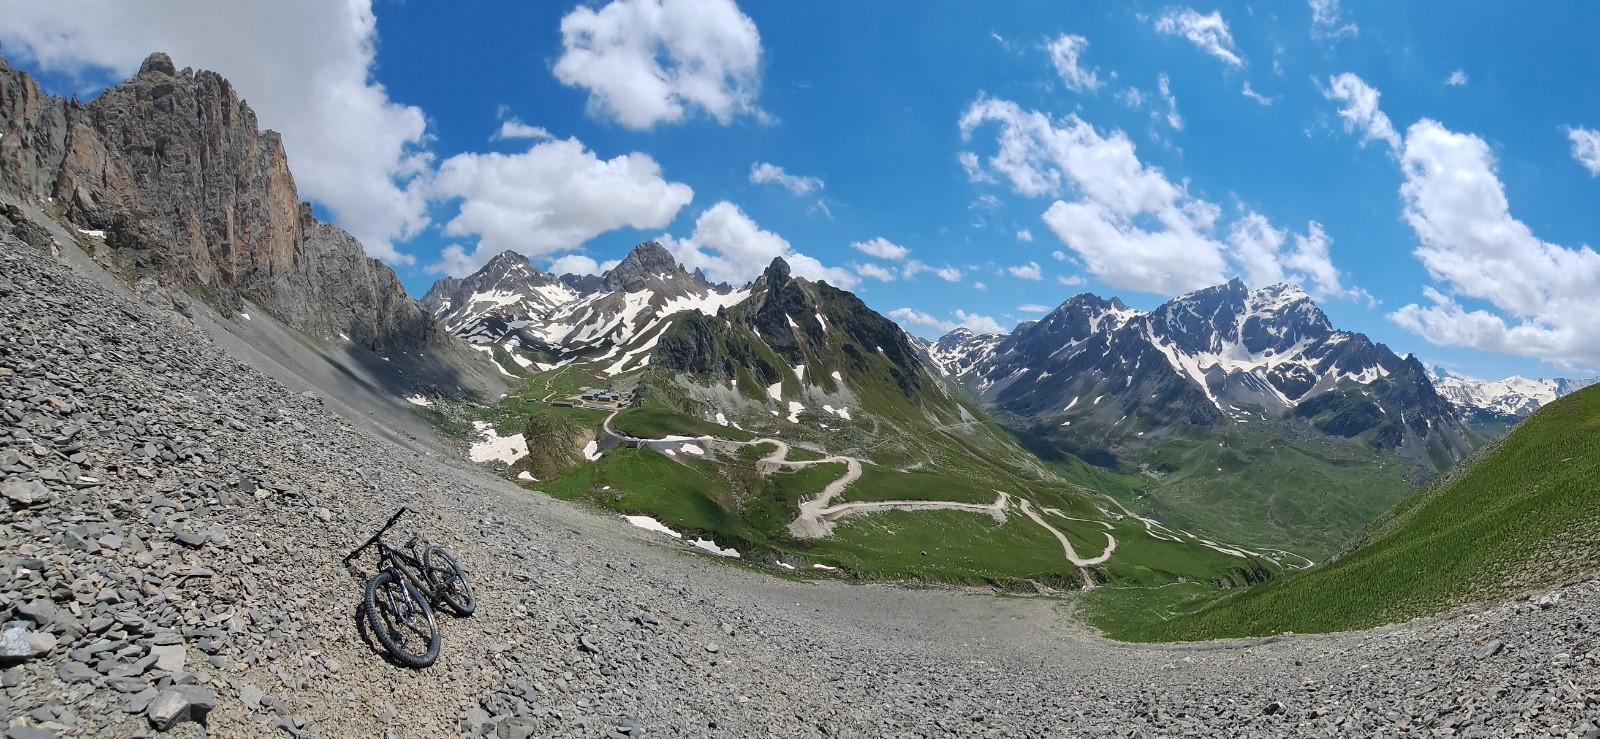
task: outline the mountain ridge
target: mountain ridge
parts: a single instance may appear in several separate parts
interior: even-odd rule
[[[384,353],[446,348],[449,338],[422,306],[409,297],[391,268],[367,256],[361,244],[343,230],[318,220],[298,197],[280,135],[259,129],[255,114],[223,76],[208,71],[178,70],[166,54],[153,53],[143,62],[138,73],[86,103],[47,96],[32,77],[0,59],[0,116],[8,127],[0,141],[0,190],[39,205],[77,226],[91,255],[133,281],[148,277],[166,288],[191,292],[226,313],[236,313],[246,300],[261,306],[297,329],[322,339],[342,335],[358,345]]]
[[[1554,378],[1550,379],[1531,379],[1516,375],[1492,381],[1468,377],[1435,366],[1429,368],[1430,376],[1439,392],[1463,412],[1482,422],[1513,423],[1527,417],[1540,408],[1568,394],[1600,382],[1600,377],[1585,379]]]
[[[1351,415],[1364,416],[1363,433],[1382,427],[1370,440],[1375,447],[1394,449],[1415,441],[1426,447],[1440,446],[1453,459],[1470,449],[1471,435],[1449,405],[1436,393],[1416,358],[1403,358],[1359,333],[1336,330],[1303,290],[1287,283],[1250,290],[1238,279],[1180,296],[1146,313],[1087,293],[1071,297],[1038,321],[1023,324],[1007,334],[980,336],[959,329],[934,342],[928,350],[936,365],[991,404],[1015,416],[1058,424],[1063,428],[1085,422],[1116,436],[1140,435],[1174,423],[1198,427],[1251,423],[1289,415],[1317,416],[1301,406],[1314,398],[1334,392],[1350,399],[1334,426],[1348,430]]]

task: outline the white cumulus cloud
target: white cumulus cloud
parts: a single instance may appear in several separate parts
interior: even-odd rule
[[[529,255],[551,254],[576,248],[594,236],[620,228],[658,228],[667,225],[694,196],[690,186],[663,179],[659,164],[647,155],[635,152],[603,161],[574,138],[540,143],[519,154],[463,153],[442,162],[430,188],[435,197],[461,200],[459,213],[443,227],[445,236],[478,236],[478,244],[465,263],[479,265],[508,248]],[[437,268],[457,275],[461,262],[448,256]]]
[[[859,278],[849,270],[826,266],[813,257],[794,251],[789,242],[777,234],[762,229],[734,203],[719,201],[703,212],[696,220],[694,233],[681,241],[665,235],[659,240],[688,270],[703,269],[711,281],[742,285],[760,275],[775,257],[781,257],[791,266],[791,274],[813,280],[825,280],[835,287],[849,289],[859,284]]]
[[[1461,69],[1457,69],[1446,79],[1445,84],[1452,87],[1465,86],[1469,81],[1468,75]]]
[[[1513,216],[1490,146],[1479,136],[1450,130],[1437,121],[1423,119],[1411,125],[1403,137],[1394,134],[1404,179],[1400,191],[1405,218],[1420,242],[1413,252],[1435,283],[1422,288],[1427,304],[1409,304],[1388,315],[1396,324],[1439,346],[1458,346],[1541,359],[1566,368],[1600,366],[1600,324],[1591,319],[1600,312],[1600,254],[1587,246],[1567,247],[1538,238],[1527,225]],[[1378,92],[1361,82],[1352,100],[1367,100],[1356,120],[1369,122],[1360,127],[1394,130],[1377,106]],[[1364,139],[1388,137],[1364,132]]]
[[[1329,88],[1323,92],[1326,98],[1341,104],[1339,115],[1344,121],[1346,131],[1360,131],[1363,145],[1370,141],[1383,141],[1398,151],[1401,145],[1400,137],[1387,115],[1379,108],[1380,93],[1355,74],[1343,73],[1329,79]]]
[[[876,237],[868,241],[862,242],[854,242],[850,245],[853,249],[872,256],[893,261],[899,261],[905,259],[910,254],[910,249],[892,242],[882,237]]]
[[[1312,13],[1312,33],[1313,37],[1330,39],[1357,35],[1360,28],[1353,22],[1346,22],[1341,18],[1340,0],[1307,0]]]
[[[884,282],[889,282],[894,281],[897,277],[896,272],[875,263],[852,263],[851,267],[861,277],[873,279]]]
[[[1029,229],[1019,229],[1016,234],[1018,240],[1025,243],[1030,243],[1035,239]]]
[[[1177,102],[1170,88],[1170,80],[1167,74],[1163,73],[1158,76],[1158,89],[1160,96],[1167,106],[1167,110],[1164,116],[1158,111],[1152,111],[1152,116],[1158,118],[1164,118],[1165,122],[1174,130],[1183,130],[1183,120],[1178,111]]]
[[[1600,132],[1590,129],[1579,127],[1573,127],[1566,130],[1569,139],[1572,145],[1571,151],[1573,158],[1589,171],[1594,176],[1600,176]]]
[[[1002,334],[1007,332],[993,317],[969,313],[958,309],[952,313],[954,320],[941,319],[931,314],[905,307],[890,310],[889,317],[904,325],[933,329],[941,333],[946,333],[964,327],[978,334]]]
[[[801,176],[788,173],[783,167],[764,162],[759,162],[752,165],[748,180],[754,184],[774,183],[778,185],[797,197],[801,197],[823,189],[824,183],[820,178],[809,176]]]
[[[1247,81],[1243,83],[1241,94],[1245,97],[1263,106],[1270,106],[1274,101],[1271,97],[1265,96],[1253,89],[1249,82]]]
[[[554,259],[547,270],[551,274],[599,275],[615,266],[620,262],[616,260],[599,263],[592,258],[581,254],[567,254]]]
[[[1537,238],[1527,225],[1513,217],[1489,144],[1477,136],[1451,131],[1439,123],[1425,118],[1407,129],[1401,161],[1406,180],[1400,189],[1406,218],[1422,243],[1414,252],[1437,284],[1423,291],[1430,305],[1409,304],[1391,315],[1394,322],[1436,344],[1462,346],[1543,359],[1565,367],[1600,365],[1600,324],[1592,319],[1600,313],[1600,255],[1587,246],[1565,247]]]
[[[492,138],[498,140],[522,139],[549,140],[554,138],[550,132],[542,127],[527,124],[515,117],[510,117],[502,121],[501,126]]]
[[[1155,29],[1162,33],[1182,36],[1202,50],[1234,67],[1241,67],[1243,63],[1234,46],[1234,42],[1227,24],[1218,11],[1203,15],[1193,9],[1187,8],[1180,10],[1172,10],[1155,19]]]
[[[386,89],[372,78],[377,27],[370,0],[284,0],[230,5],[225,12],[205,0],[170,0],[158,3],[132,3],[85,0],[0,1],[0,39],[13,59],[31,59],[42,68],[64,74],[90,88],[131,75],[152,50],[166,51],[177,65],[213,70],[227,78],[257,113],[261,125],[281,133],[300,194],[327,207],[334,221],[357,237],[371,255],[392,263],[411,263],[414,258],[397,250],[394,243],[410,238],[429,223],[419,182],[430,167],[424,111],[391,100]]]
[[[1321,224],[1315,221],[1309,222],[1305,234],[1293,234],[1293,245],[1285,250],[1290,235],[1285,231],[1274,228],[1267,218],[1253,211],[1235,222],[1230,231],[1229,240],[1234,248],[1234,255],[1246,282],[1257,287],[1283,282],[1290,282],[1301,285],[1315,299],[1340,298],[1357,299],[1370,297],[1362,290],[1345,288],[1341,283],[1341,275],[1332,263],[1329,250],[1332,241]]]
[[[1265,218],[1253,214],[1234,227],[1235,233],[1254,237],[1224,241],[1215,235],[1222,210],[1168,179],[1162,171],[1139,160],[1133,143],[1121,130],[1104,134],[1074,114],[1055,121],[1041,112],[1024,110],[1013,102],[981,97],[970,106],[959,123],[963,139],[968,141],[980,127],[998,126],[995,154],[975,160],[994,178],[1006,182],[1020,195],[1054,199],[1041,218],[1088,273],[1113,288],[1171,295],[1221,283],[1231,274],[1243,272],[1262,278],[1300,282],[1325,295],[1353,298],[1364,294],[1343,285],[1328,255],[1329,237],[1314,223],[1304,235],[1296,235],[1293,248],[1284,248],[1287,235],[1271,227]],[[1031,262],[1016,276],[1032,278],[1037,265]],[[1051,255],[1065,262],[1066,251]]]
[[[1193,198],[1157,169],[1139,161],[1133,143],[1120,130],[1104,136],[1074,114],[1056,123],[1039,111],[1025,111],[1012,102],[981,97],[969,107],[959,123],[964,140],[984,125],[999,124],[998,150],[983,163],[1023,195],[1035,197],[1075,194],[1076,202],[1057,200],[1044,214],[1044,221],[1064,244],[1073,250],[1091,272],[1112,287],[1175,294],[1224,281],[1223,244],[1207,235],[1219,213],[1217,207]],[[1146,230],[1143,223],[1159,223],[1160,231]]]
[[[902,268],[902,278],[910,279],[921,273],[929,272],[948,282],[956,282],[960,280],[963,274],[960,269],[952,266],[934,267],[917,260],[909,260]]]
[[[1080,62],[1080,58],[1088,46],[1088,41],[1084,36],[1064,34],[1047,44],[1046,48],[1053,66],[1068,89],[1078,92],[1096,92],[1102,84],[1097,75],[1097,70],[1084,68]]]
[[[1042,279],[1042,270],[1039,264],[1035,262],[1030,262],[1025,265],[1006,267],[1007,272],[1013,276],[1021,279],[1038,281]]]
[[[563,52],[552,71],[564,85],[588,89],[590,113],[615,120],[627,128],[643,130],[661,123],[677,123],[697,109],[725,125],[740,114],[766,118],[756,104],[760,86],[761,38],[754,21],[744,14],[732,0],[615,0],[598,9],[581,4],[561,20]]]

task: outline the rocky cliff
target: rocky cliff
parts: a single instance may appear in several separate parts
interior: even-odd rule
[[[327,338],[339,333],[374,351],[418,350],[447,340],[432,316],[406,294],[392,270],[366,255],[360,243],[339,228],[318,221],[298,198],[279,134],[259,130],[255,114],[220,74],[177,69],[169,57],[158,53],[145,60],[137,75],[87,103],[44,95],[36,81],[0,59],[0,191],[38,204],[81,229],[103,233],[103,243],[92,244],[96,258],[130,279],[152,278],[164,287],[186,291],[225,311],[237,310],[244,301],[253,301],[300,331]]]

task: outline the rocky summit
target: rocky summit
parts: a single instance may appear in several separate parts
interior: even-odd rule
[[[158,53],[147,58],[136,76],[109,89],[88,104],[46,96],[31,76],[0,63],[0,192],[68,218],[86,237],[93,256],[131,281],[143,279],[170,291],[192,291],[223,312],[240,311],[249,300],[298,330],[325,340],[342,336],[367,349],[412,353],[443,348],[449,338],[423,307],[409,297],[391,269],[366,255],[363,246],[347,232],[314,218],[310,204],[300,202],[279,134],[259,130],[255,114],[224,77],[208,71],[177,70],[169,57]]]
[[[1462,612],[1366,632],[1157,647],[1121,645],[1087,633],[1060,612],[1061,601],[833,582],[793,582],[691,556],[617,520],[524,490],[459,463],[459,449],[401,449],[375,436],[371,417],[342,418],[318,392],[293,389],[240,361],[177,313],[153,309],[115,285],[14,237],[19,227],[0,220],[0,490],[0,708],[10,736],[623,736],[1434,736],[1593,735],[1600,722],[1600,656],[1592,632],[1600,613],[1600,582],[1584,582],[1483,612]],[[362,574],[340,566],[341,557],[402,504],[424,513],[406,523],[458,553],[478,593],[474,617],[444,620],[442,657],[425,671],[397,668],[364,639],[355,614]]]

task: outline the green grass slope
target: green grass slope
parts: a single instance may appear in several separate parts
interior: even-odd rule
[[[1288,421],[1272,426],[1231,426],[1203,438],[1167,441],[1155,448],[1153,467],[1160,470],[1141,485],[1127,505],[1178,528],[1201,531],[1244,545],[1289,550],[1319,562],[1337,553],[1375,519],[1416,489],[1406,478],[1413,465],[1398,454],[1378,453],[1358,440],[1315,438],[1296,431],[1304,424]]]
[[[1357,629],[1400,621],[1468,603],[1490,601],[1584,577],[1600,567],[1600,386],[1567,396],[1541,410],[1470,464],[1439,479],[1374,523],[1363,544],[1337,560],[1297,576],[1279,579],[1216,598],[1196,588],[1157,594],[1118,589],[1096,594],[1086,609],[1092,620],[1112,637],[1136,640],[1181,640]]]

